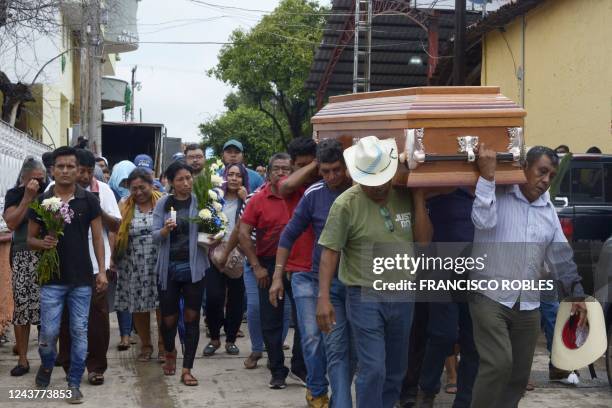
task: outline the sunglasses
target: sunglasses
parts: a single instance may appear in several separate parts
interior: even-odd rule
[[[394,224],[391,218],[391,215],[387,207],[380,207],[379,210],[380,215],[383,217],[385,226],[389,232],[394,232]]]

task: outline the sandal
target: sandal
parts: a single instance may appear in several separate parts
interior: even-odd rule
[[[104,375],[100,373],[90,372],[88,375],[88,382],[92,385],[102,385],[104,382]]]
[[[174,375],[176,370],[176,362],[177,352],[176,350],[172,352],[166,352],[165,357],[165,361],[163,365],[162,366],[163,371],[166,376]]]
[[[198,381],[191,373],[187,372],[181,374],[181,381],[184,385],[189,386],[195,386],[199,385]]]
[[[225,348],[227,354],[234,355],[238,355],[240,352],[238,347],[233,343],[226,343]]]
[[[535,383],[530,379],[527,384],[525,389],[527,390],[525,391],[531,391],[535,390]]]
[[[124,351],[128,350],[131,346],[129,342],[130,341],[126,342],[120,341],[120,342],[117,346],[118,351]]]
[[[457,392],[457,384],[455,383],[447,383],[444,388],[445,392],[448,394],[456,394]]]
[[[36,386],[41,388],[45,388],[49,386],[52,372],[52,369],[46,369],[42,366],[40,366],[37,373],[35,378],[35,382]]]
[[[157,362],[163,364],[165,361],[165,352],[163,351],[159,351],[157,357]]]
[[[24,366],[25,365],[18,364],[10,371],[10,375],[16,377],[22,376],[28,373],[30,369],[29,364]]]
[[[220,348],[220,344],[215,346],[212,342],[208,344],[203,351],[203,356],[208,357],[213,356],[211,355],[215,354],[216,350]]]
[[[152,346],[146,346],[144,347],[143,347],[137,359],[140,362],[148,362],[150,361],[152,356],[153,350]]]

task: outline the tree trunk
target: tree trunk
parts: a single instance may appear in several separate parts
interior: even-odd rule
[[[17,115],[20,104],[20,102],[17,102],[13,104],[10,114],[10,120],[8,121],[9,125],[13,126],[14,127],[16,120]]]

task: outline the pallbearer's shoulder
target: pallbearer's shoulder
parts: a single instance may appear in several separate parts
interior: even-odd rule
[[[337,197],[334,201],[333,205],[334,207],[343,206],[350,206],[361,198],[364,194],[359,185],[356,184],[346,190]]]

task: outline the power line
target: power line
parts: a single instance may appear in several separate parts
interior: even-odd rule
[[[258,13],[268,15],[274,13],[274,10],[270,10],[252,9],[234,6],[230,6],[212,3],[200,0],[188,0],[193,3],[205,7],[215,9],[240,11],[250,13]],[[332,12],[323,11],[315,13],[309,12],[284,12],[283,14],[291,15],[310,16],[323,16],[328,17],[332,16],[345,17],[351,17],[355,14],[348,12]],[[405,15],[405,13],[398,12],[386,14],[387,15],[396,15],[400,16]],[[424,2],[421,6],[430,6],[430,3]],[[434,4],[438,2],[435,0]]]

